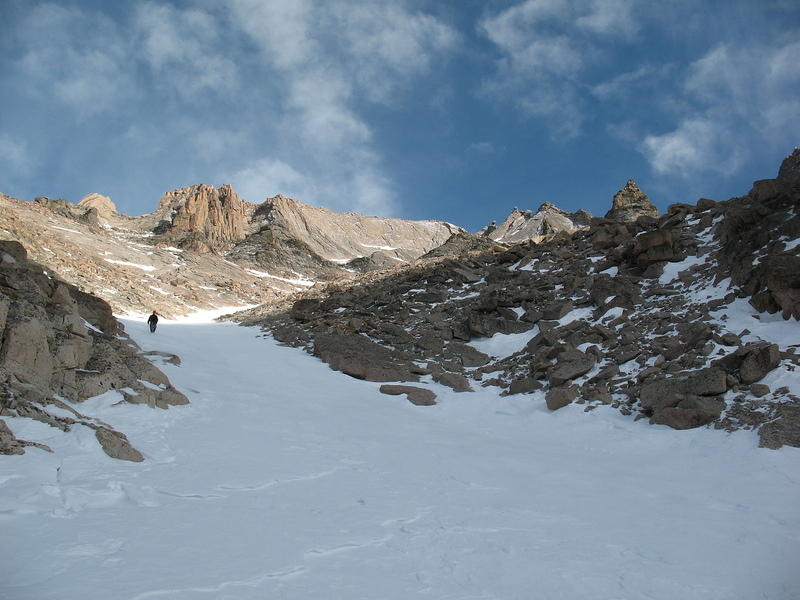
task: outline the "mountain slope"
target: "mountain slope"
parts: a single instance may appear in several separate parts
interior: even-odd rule
[[[712,423],[719,428],[759,427],[764,446],[800,445],[800,387],[796,376],[800,331],[796,317],[785,324],[755,310],[744,300],[751,296],[754,307],[793,316],[800,287],[793,266],[800,258],[800,197],[791,166],[800,152],[785,160],[778,179],[758,183],[747,197],[719,203],[701,200],[696,206],[674,205],[659,220],[646,215],[635,220],[594,219],[588,229],[552,235],[540,244],[527,242],[500,253],[493,251],[425,261],[381,277],[366,277],[349,284],[322,286],[243,316],[244,322],[265,325],[283,342],[304,347],[335,369],[359,378],[387,382],[441,382],[461,392],[494,385],[508,394],[522,394],[555,410],[574,401],[591,410],[608,403],[624,413],[683,430]],[[749,244],[727,242],[743,221],[750,224]],[[763,263],[750,274],[746,264]],[[742,252],[752,253],[744,264]]]
[[[31,204],[0,194],[0,239],[19,241],[28,248],[33,259],[61,274],[66,281],[108,300],[117,312],[148,312],[155,309],[170,316],[214,307],[263,303],[321,281],[352,278],[354,272],[390,268],[411,261],[441,244],[462,229],[446,223],[369,217],[352,213],[339,214],[279,196],[257,206],[241,200],[230,186],[196,185],[166,193],[155,211],[135,218],[119,214],[110,199],[96,194],[85,197],[78,205],[42,198]]]
[[[581,228],[587,227],[593,215],[583,210],[573,213],[569,213],[548,202],[544,202],[535,213],[529,210],[520,210],[515,207],[503,223],[498,226],[492,225],[483,230],[479,233],[496,242],[504,244],[514,244],[532,240],[537,242],[542,240],[545,236],[563,232],[571,233]]]
[[[797,450],[759,451],[750,432],[677,432],[633,422],[606,406],[586,414],[575,404],[554,413],[522,396],[501,397],[490,387],[465,395],[431,383],[441,403],[424,409],[379,393],[377,384],[340,376],[313,358],[260,336],[258,330],[231,325],[167,322],[151,337],[144,322],[130,321],[125,326],[144,348],[180,355],[183,363],[164,367],[171,380],[191,397],[192,403],[162,413],[122,402],[114,390],[92,401],[95,413],[124,430],[146,458],[140,465],[111,460],[74,432],[47,431],[54,454],[31,450],[23,456],[0,457],[0,506],[4,534],[15,543],[0,545],[5,572],[0,581],[0,596],[21,600],[92,600],[104,598],[350,599],[357,597],[388,599],[481,597],[529,598],[532,589],[543,597],[594,600],[611,598],[789,600],[800,592],[795,574],[798,516]],[[10,425],[24,439],[43,439],[44,426],[11,418]]]

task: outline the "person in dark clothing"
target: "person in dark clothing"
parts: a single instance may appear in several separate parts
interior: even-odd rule
[[[151,333],[155,332],[157,326],[158,320],[158,316],[155,310],[154,310],[152,314],[149,317],[147,322],[148,322],[150,329]]]

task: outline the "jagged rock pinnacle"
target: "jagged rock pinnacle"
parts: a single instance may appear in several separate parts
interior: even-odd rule
[[[635,221],[641,216],[658,217],[659,213],[657,208],[650,201],[646,194],[642,191],[634,180],[629,179],[624,187],[615,194],[613,201],[611,210],[606,213],[605,218],[623,221]]]

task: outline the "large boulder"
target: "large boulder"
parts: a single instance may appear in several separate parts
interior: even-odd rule
[[[432,391],[428,389],[415,386],[384,384],[379,389],[380,392],[388,395],[401,395],[405,394],[408,400],[413,404],[419,406],[428,406],[435,405],[436,394]]]
[[[402,381],[419,381],[419,375],[412,372],[413,364],[410,357],[405,353],[387,348],[374,342],[364,335],[356,333],[329,332],[317,335],[314,340],[313,353],[324,361],[333,369],[344,373],[358,379],[377,382]]]
[[[667,425],[676,429],[686,429],[700,426],[710,423],[719,417],[725,405],[721,397],[727,390],[726,372],[718,368],[705,368],[680,377],[671,377],[650,381],[642,385],[639,397],[642,409],[651,416],[650,423]]]

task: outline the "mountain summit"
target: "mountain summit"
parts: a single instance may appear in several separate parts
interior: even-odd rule
[[[628,180],[625,186],[615,194],[613,201],[611,210],[606,213],[605,218],[628,222],[635,221],[641,216],[657,218],[659,215],[659,211],[649,199],[647,195],[642,191],[634,180]]]
[[[502,224],[498,226],[492,225],[482,230],[481,234],[497,242],[505,244],[512,244],[524,242],[530,240],[541,241],[544,236],[560,232],[571,233],[589,225],[592,215],[583,209],[573,213],[569,213],[548,202],[544,202],[535,213],[529,210],[519,210],[516,206]]]

